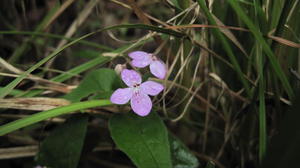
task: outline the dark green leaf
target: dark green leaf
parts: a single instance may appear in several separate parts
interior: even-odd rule
[[[168,138],[168,134],[166,128],[164,124],[160,118],[156,113],[152,112],[151,114],[145,117],[140,117],[133,113],[128,114],[116,115],[111,118],[109,122],[109,126],[112,138],[116,144],[122,151],[126,153],[135,165],[140,168],[172,168],[171,160],[170,149]]]
[[[173,136],[174,135],[169,134],[169,141],[171,150],[171,154],[172,158],[173,168],[197,168],[199,165],[198,159],[192,154],[189,150],[180,140]]]
[[[76,168],[79,160],[85,137],[88,119],[87,116],[80,115],[75,117],[70,118],[67,122],[60,126],[55,129],[42,143],[40,147],[40,150],[37,156],[37,161],[39,165],[48,166],[52,168]]]
[[[86,76],[82,81],[78,87],[64,97],[65,98],[73,102],[77,102],[79,101],[83,98],[88,96],[91,94],[97,94],[97,93],[102,95],[100,97],[105,98],[108,98],[110,95],[112,90],[114,90],[120,87],[121,83],[120,79],[115,72],[111,69],[104,68],[102,69],[96,70],[89,73]],[[102,96],[106,95],[105,97]],[[97,97],[99,97],[100,96],[96,96]]]

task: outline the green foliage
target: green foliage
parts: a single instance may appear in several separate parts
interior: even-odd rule
[[[81,100],[82,98],[86,97],[91,94],[102,94],[107,96],[101,98],[109,98],[111,92],[121,86],[121,81],[120,79],[115,72],[111,69],[104,68],[102,69],[96,70],[89,73],[84,78],[76,89],[72,90],[72,92],[63,97],[73,102],[77,102]]]
[[[167,130],[164,124],[160,118],[155,112],[151,112],[149,116],[143,117],[138,116],[132,113],[128,114],[123,114],[115,115],[110,119],[109,123],[109,127],[111,134],[111,136],[118,147],[129,156],[133,163],[139,168],[172,168],[170,149]]]
[[[77,115],[79,116],[74,116],[69,119],[63,124],[53,130],[49,136],[42,142],[37,155],[37,164],[53,168],[76,168],[79,160],[84,141],[87,128],[88,118],[86,115]]]
[[[197,168],[199,165],[198,159],[192,154],[189,150],[179,139],[174,136],[170,134],[169,135],[169,141],[171,150],[172,162],[173,168]]]

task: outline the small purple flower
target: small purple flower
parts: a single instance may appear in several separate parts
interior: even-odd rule
[[[142,80],[140,74],[133,70],[124,69],[121,73],[121,77],[124,82],[128,87],[129,88],[120,88],[115,91],[112,95],[110,99],[112,103],[117,104],[126,104],[130,99],[131,101],[131,108],[132,108],[134,112],[140,116],[145,116],[149,114],[151,110],[152,106],[152,102],[149,96],[148,95],[154,96],[160,93],[164,88],[164,86],[159,83],[152,81],[147,81],[141,84]]]
[[[150,70],[153,75],[160,79],[164,79],[167,71],[166,65],[159,59],[154,55],[153,54],[141,51],[135,51],[130,53],[129,52],[128,56],[133,59],[131,63],[134,67],[143,68],[149,65],[150,65]]]

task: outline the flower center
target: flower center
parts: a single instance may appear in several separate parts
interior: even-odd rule
[[[155,61],[159,59],[154,55],[152,54],[149,54],[151,58],[152,61]]]
[[[140,84],[136,83],[137,84],[134,84],[132,88],[133,88],[134,95],[135,94],[139,94],[140,88]]]
[[[132,86],[135,88],[137,88],[141,85],[137,83]]]

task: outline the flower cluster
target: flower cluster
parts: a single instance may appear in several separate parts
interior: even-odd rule
[[[110,99],[112,103],[117,104],[125,104],[130,101],[132,110],[140,116],[145,116],[149,114],[152,108],[152,102],[149,96],[155,96],[159,94],[164,88],[162,84],[152,81],[147,81],[142,83],[142,79],[140,74],[133,70],[124,69],[121,73],[121,77],[123,81],[129,88],[120,88],[115,91],[112,95]],[[131,59],[132,57],[131,65],[138,68],[143,68],[150,65],[150,72],[155,76],[160,79],[164,79],[167,71],[166,66],[162,61],[152,54],[141,51],[135,51],[128,54]]]

